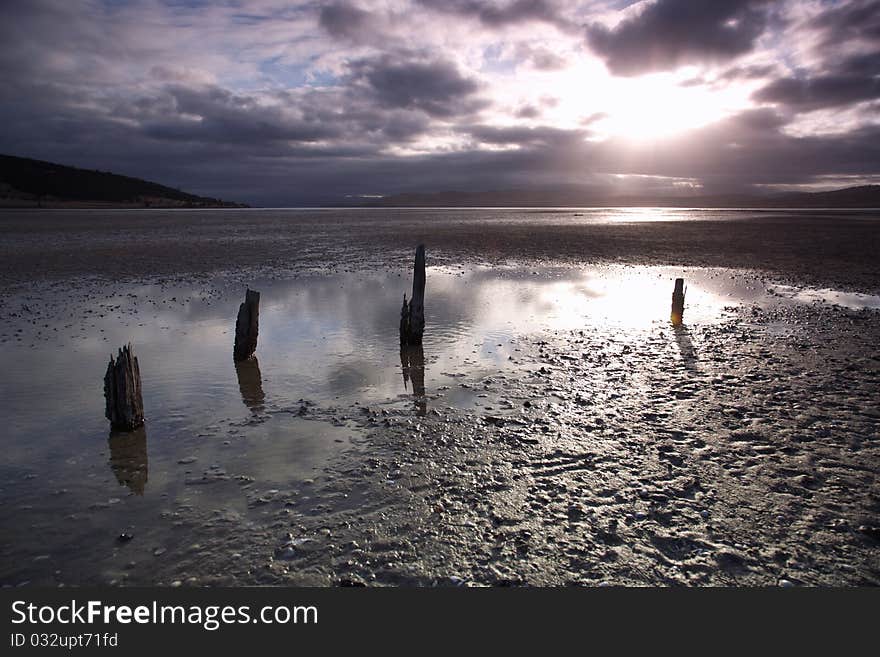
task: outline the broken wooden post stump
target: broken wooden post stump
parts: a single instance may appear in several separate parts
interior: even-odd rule
[[[674,289],[672,296],[671,320],[673,325],[680,325],[683,320],[684,303],[685,299],[684,278],[676,278]]]
[[[115,360],[111,354],[104,380],[104,389],[106,405],[105,415],[110,422],[113,430],[118,431],[131,431],[143,425],[144,421],[143,404],[138,360],[134,354],[130,343],[119,349],[118,355]]]
[[[401,311],[400,328],[400,344],[417,345],[422,344],[425,323],[424,310],[424,297],[426,281],[425,260],[425,245],[418,245],[416,252],[414,266],[412,297],[408,303],[405,294]]]
[[[257,347],[260,293],[254,290],[246,289],[245,301],[240,306],[236,322],[233,360],[238,361],[245,360],[253,355]]]

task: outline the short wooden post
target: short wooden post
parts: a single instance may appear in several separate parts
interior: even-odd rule
[[[422,344],[423,334],[425,325],[424,306],[424,297],[426,281],[426,272],[425,249],[424,245],[418,245],[416,252],[414,266],[412,297],[408,303],[405,294],[401,311],[400,330],[400,340],[401,344],[417,345]]]
[[[245,301],[240,306],[236,322],[233,360],[238,361],[247,359],[253,355],[257,347],[259,316],[259,309],[260,293],[254,290],[246,289]]]
[[[106,405],[105,415],[110,422],[113,430],[118,431],[131,431],[143,425],[144,421],[143,404],[138,360],[133,351],[131,343],[119,349],[116,360],[111,356],[104,379],[104,389]]]
[[[684,278],[676,278],[672,298],[671,321],[673,325],[679,325],[683,322],[683,317],[685,297]]]

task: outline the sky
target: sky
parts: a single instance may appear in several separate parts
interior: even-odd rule
[[[643,0],[485,0],[347,0],[295,2],[272,0],[0,0],[0,152],[140,177],[204,195],[265,206],[347,203],[400,192],[458,190],[471,191],[578,185],[619,193],[718,193],[825,189],[880,182],[880,0]]]

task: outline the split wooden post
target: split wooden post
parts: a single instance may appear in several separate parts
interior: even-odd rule
[[[673,325],[682,325],[684,308],[685,297],[684,278],[676,278],[674,289],[672,296],[671,320]]]
[[[400,328],[400,344],[417,345],[422,344],[423,334],[425,325],[424,306],[424,297],[426,281],[426,272],[425,249],[424,245],[418,245],[416,252],[414,266],[412,297],[408,303],[405,293],[401,311]]]
[[[260,293],[248,288],[246,292],[245,300],[240,306],[236,320],[234,350],[233,356],[235,361],[242,361],[252,356],[256,350],[258,335]]]
[[[105,415],[110,422],[113,431],[131,431],[140,427],[144,424],[144,417],[140,375],[138,361],[133,351],[132,345],[130,343],[119,349],[116,359],[111,356],[104,379],[104,390],[106,405]]]

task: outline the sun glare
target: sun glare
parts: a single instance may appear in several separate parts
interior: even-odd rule
[[[684,87],[670,76],[662,75],[628,79],[607,79],[604,94],[606,116],[594,124],[594,129],[603,136],[611,136],[643,141],[668,137],[703,126],[723,118],[743,105],[735,91],[712,91],[698,86]]]
[[[672,74],[662,73],[629,78],[612,77],[593,61],[584,61],[553,75],[534,76],[526,74],[518,77],[516,87],[507,87],[501,93],[511,99],[525,87],[536,98],[553,98],[554,102],[544,107],[541,120],[562,128],[586,127],[598,140],[612,137],[643,141],[672,137],[722,119],[748,106],[750,87],[733,85],[720,89],[697,84],[684,86],[684,81],[699,72],[685,70]]]

